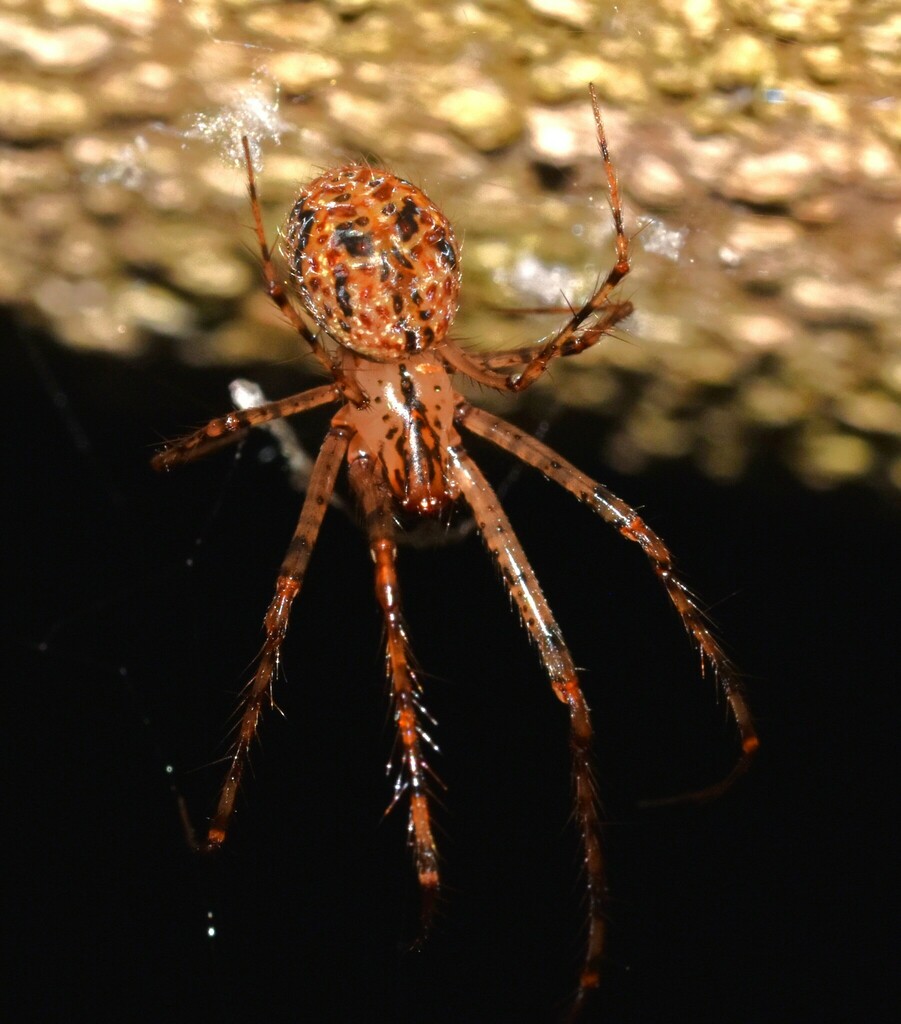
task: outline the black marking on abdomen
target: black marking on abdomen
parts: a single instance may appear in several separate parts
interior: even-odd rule
[[[289,239],[294,243],[293,261],[293,268],[296,272],[300,272],[299,262],[301,255],[306,249],[315,217],[313,211],[305,209],[305,199],[301,199],[296,204],[291,214],[290,221],[294,226]]]
[[[398,263],[406,269],[414,269],[410,260],[405,256],[401,250],[396,247],[392,247],[392,255]]]
[[[436,244],[436,249],[446,265],[452,269],[456,267],[457,261],[457,255],[453,246],[446,236],[442,233],[441,237]]]
[[[350,222],[342,222],[336,226],[333,237],[335,243],[341,247],[351,256],[360,256],[367,257],[372,255],[373,251],[372,237],[370,233],[357,230]]]
[[[419,208],[411,197],[408,196],[404,198],[401,211],[397,214],[396,221],[401,237],[405,242],[410,240],[419,230],[419,225],[415,215],[421,212]]]
[[[335,288],[335,295],[342,312],[348,317],[353,316],[353,308],[347,288],[348,274],[345,267],[343,265],[336,268],[334,272]]]

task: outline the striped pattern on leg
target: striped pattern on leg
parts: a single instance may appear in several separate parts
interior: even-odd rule
[[[604,873],[598,806],[593,777],[592,741],[593,731],[589,709],[580,686],[573,661],[535,575],[496,495],[479,469],[461,448],[452,451],[455,475],[464,497],[471,509],[486,546],[493,557],[508,591],[519,611],[523,624],[536,644],[543,665],[556,695],[568,707],[570,718],[570,739],[575,796],[575,812],[582,836],[587,888],[589,921],[587,951],[576,1002],[579,1009],[589,990],[599,986],[605,940],[604,895]]]
[[[736,672],[710,629],[697,601],[675,571],[673,558],[665,543],[646,525],[636,511],[606,488],[586,475],[546,445],[498,417],[464,403],[458,409],[458,424],[507,451],[560,485],[619,531],[621,535],[641,547],[700,654],[702,675],[711,670],[726,698],[740,734],[741,755],[730,773],[718,783],[701,790],[652,802],[665,803],[687,800],[705,800],[717,797],[748,769],[759,742]]]
[[[198,459],[228,444],[234,443],[245,437],[249,429],[282,418],[304,412],[324,404],[341,401],[341,393],[337,384],[328,384],[258,406],[232,412],[224,416],[210,420],[205,426],[185,436],[170,442],[152,458],[151,465],[158,470],[166,469]]]
[[[275,592],[264,619],[265,639],[254,676],[246,689],[237,738],[229,760],[229,766],[223,783],[217,808],[209,827],[207,838],[207,849],[219,848],[224,842],[249,751],[255,737],[265,701],[272,702],[272,683],[278,671],[282,643],[287,631],[291,607],[300,590],[326,509],[347,449],[348,439],[345,430],[333,429],[328,433],[316,461],[295,533],[281,566]]]
[[[405,789],[410,790],[409,833],[414,852],[414,861],[422,897],[422,923],[423,937],[428,931],[434,911],[440,883],[437,849],[432,829],[429,801],[429,770],[422,746],[430,739],[423,733],[421,720],[426,714],[421,704],[421,688],[412,665],[410,649],[402,616],[397,569],[397,549],[395,539],[394,502],[375,465],[365,457],[352,462],[348,477],[362,509],[374,566],[376,595],[384,617],[387,639],[387,664],[404,775],[395,793],[393,804]]]

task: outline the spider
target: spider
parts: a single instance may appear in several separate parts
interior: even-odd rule
[[[331,378],[330,383],[275,401],[227,414],[165,447],[152,460],[158,470],[185,463],[244,437],[250,428],[331,403],[340,403],[315,463],[295,531],[264,620],[265,637],[255,672],[245,692],[237,736],[204,847],[211,850],[224,844],[250,748],[276,676],[293,602],[297,598],[342,464],[361,512],[374,565],[375,591],[385,623],[387,671],[402,761],[391,806],[409,793],[408,827],[422,901],[423,935],[427,930],[441,881],[432,821],[421,692],[401,608],[397,569],[398,521],[440,517],[461,499],[468,507],[537,651],[554,693],[568,711],[576,819],[580,829],[588,903],[587,947],[573,1012],[600,982],[604,949],[604,865],[592,766],[592,723],[574,663],[532,568],[494,491],[461,443],[460,430],[482,437],[557,483],[642,549],[699,652],[702,669],[714,672],[740,732],[741,754],[729,776],[717,785],[676,799],[718,796],[746,768],[759,743],[737,678],[694,598],[675,572],[669,549],[632,508],[534,437],[470,403],[452,385],[454,373],[496,389],[519,393],[535,383],[559,357],[572,357],[594,345],[632,312],[632,303],[612,295],[631,267],[619,190],[593,85],[590,95],[615,232],[615,263],[593,293],[554,334],[532,346],[489,354],[466,352],[449,337],[461,282],[459,249],[450,223],[420,189],[386,171],[358,162],[327,171],[301,191],[289,216],[281,247],[301,313],[278,277],[265,236],[249,142],[243,138],[250,204],[268,293]]]

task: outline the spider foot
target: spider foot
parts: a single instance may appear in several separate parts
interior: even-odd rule
[[[579,979],[579,987],[566,1015],[563,1019],[566,1024],[576,1024],[580,1021],[585,1010],[594,1000],[594,994],[600,985],[600,973],[597,969],[586,967]]]
[[[205,840],[199,847],[200,852],[206,855],[217,852],[224,844],[226,837],[226,832],[223,828],[215,827],[210,828]]]
[[[721,780],[709,786],[666,797],[641,800],[637,805],[640,809],[670,806],[688,803],[702,804],[714,801],[723,795],[749,770],[754,754],[759,747],[759,740],[755,734],[746,738],[742,745],[742,754],[730,772]]]
[[[421,902],[419,932],[409,948],[411,952],[420,952],[430,937],[435,917],[438,900],[438,889],[437,885],[432,888],[422,892]]]

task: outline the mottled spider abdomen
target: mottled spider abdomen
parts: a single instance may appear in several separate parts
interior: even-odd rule
[[[383,361],[427,348],[444,337],[456,312],[461,279],[458,251],[450,223],[424,193],[403,179],[365,165],[350,165],[329,171],[310,183],[297,199],[288,221],[283,250],[305,308],[319,326],[338,342],[366,358]]]

